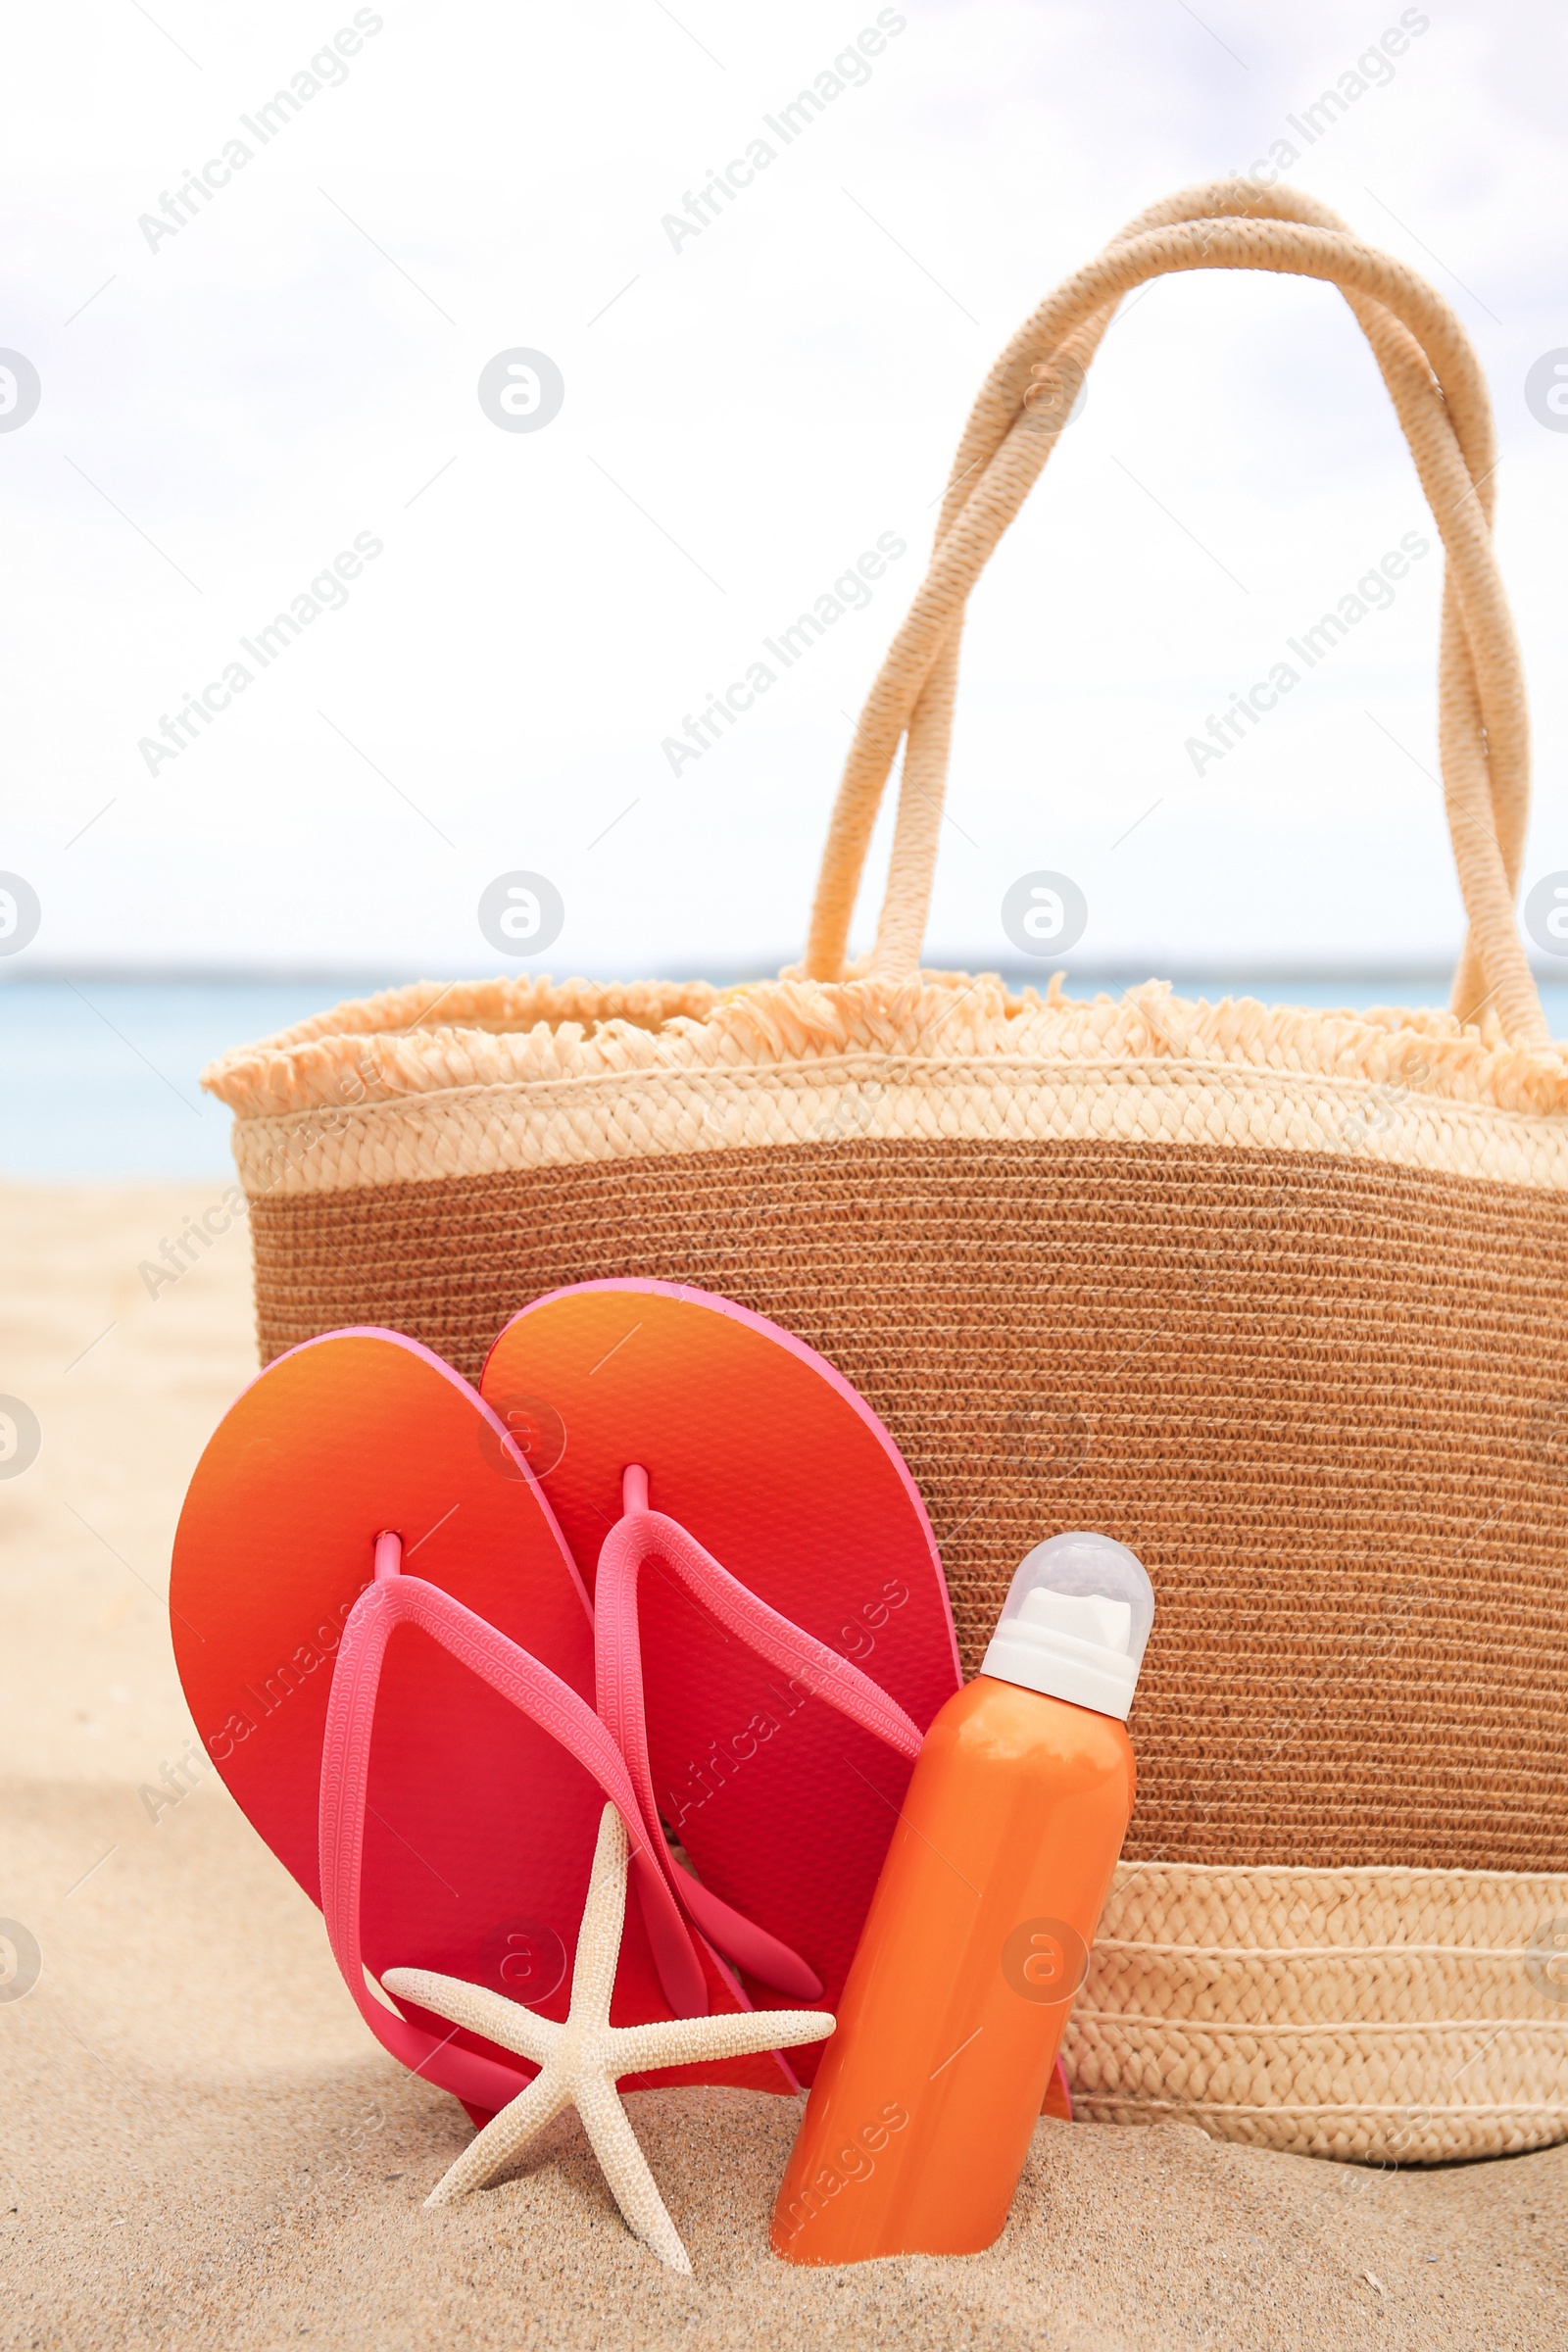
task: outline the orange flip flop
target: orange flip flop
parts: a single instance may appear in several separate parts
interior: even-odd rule
[[[416,1967],[490,1986],[550,2017],[563,2018],[602,1807],[608,1795],[626,1821],[640,1904],[629,1905],[612,2016],[626,2025],[747,2006],[729,1975],[680,1918],[619,1751],[593,1709],[593,1634],[588,1598],[551,1510],[507,1430],[467,1384],[425,1348],[392,1332],[352,1329],[310,1342],[273,1362],[234,1403],[194,1473],[176,1534],[170,1600],[177,1669],[202,1740],[242,1811],[325,1915],[332,1948],[361,2013],[385,2048],[486,2119],[527,2084],[529,2064],[370,1986],[388,1967]],[[796,2087],[783,2059],[768,2055],[638,2080],[722,2082],[777,2091]]]
[[[480,1390],[526,1454],[575,1561],[594,1585],[597,1709],[625,1756],[650,1849],[677,1840],[693,1869],[668,1861],[668,1880],[695,1927],[735,1965],[755,2002],[834,2001],[844,1982],[924,1729],[961,1680],[946,1585],[924,1506],[889,1432],[828,1361],[773,1322],[707,1293],[659,1282],[610,1280],[546,1295],[509,1323],[485,1363]],[[807,2076],[816,2053],[800,2052],[794,2063]]]

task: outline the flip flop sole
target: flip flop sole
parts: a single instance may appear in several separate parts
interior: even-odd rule
[[[357,1597],[371,1580],[375,1537],[388,1530],[402,1537],[404,1570],[447,1592],[594,1704],[592,1623],[586,1592],[548,1507],[474,1390],[428,1350],[395,1333],[353,1329],[309,1342],[274,1362],[242,1394],[210,1442],[190,1485],[174,1543],[170,1601],[178,1672],[201,1738],[241,1809],[308,1893],[319,1905],[318,1810],[323,1731],[337,1643]],[[369,1972],[410,1965],[482,1984],[557,2019],[566,2015],[570,1969],[604,1798],[592,1776],[546,1733],[430,1639],[411,1627],[393,1634],[377,1693],[367,1809],[361,1928]],[[629,1902],[615,2002],[617,2023],[667,2018],[637,1902]],[[775,2061],[680,2076],[783,2087]]]
[[[649,1473],[651,1508],[674,1518],[726,1569],[775,1609],[871,1676],[923,1730],[960,1679],[948,1596],[934,1539],[916,1489],[886,1428],[826,1360],[779,1326],[712,1295],[660,1282],[586,1283],[540,1298],[508,1325],[486,1362],[480,1390],[524,1448],[582,1574],[591,1579],[604,1539],[621,1515],[622,1470],[634,1463]],[[804,1957],[822,1979],[826,2007],[841,1989],[908,1777],[910,1763],[736,1641],[654,1561],[640,1578],[640,1612],[649,1752],[660,1812],[710,1890]],[[747,1991],[762,2006],[781,1996],[748,1978]],[[801,2051],[796,2067],[807,2076],[816,2053]]]

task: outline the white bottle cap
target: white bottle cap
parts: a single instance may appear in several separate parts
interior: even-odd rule
[[[1056,1536],[1033,1549],[1016,1571],[981,1672],[1125,1721],[1130,1708],[1154,1612],[1153,1589],[1142,1564],[1129,1548],[1100,1533],[1076,1532]]]

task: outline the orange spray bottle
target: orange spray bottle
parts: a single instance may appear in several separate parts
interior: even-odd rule
[[[1136,1555],[1104,1535],[1063,1534],[1032,1550],[1015,1575],[980,1676],[948,1700],[929,1727],[772,2216],[774,2251],[801,2264],[842,2263],[912,2252],[959,2254],[986,2248],[1003,2230],[1134,1804],[1135,1761],[1124,1728],[1153,1614],[1153,1590]]]

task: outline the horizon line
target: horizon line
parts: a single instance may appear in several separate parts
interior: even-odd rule
[[[529,977],[602,985],[675,984],[706,980],[718,987],[777,978],[779,966],[772,962],[728,962],[716,957],[699,967],[652,975],[635,967],[533,971],[527,965],[507,973],[490,968],[399,978],[367,963],[275,965],[183,963],[60,962],[0,971],[0,990],[26,985],[67,985],[77,982],[187,987],[296,986],[376,993],[437,979],[469,984]],[[1011,985],[1048,986],[1053,973],[1061,970],[1068,988],[1082,981],[1257,982],[1439,982],[1452,977],[1453,959],[1436,957],[1313,960],[1241,957],[1231,955],[1164,959],[1128,956],[1031,963],[955,956],[924,958],[921,969],[997,977]],[[1530,964],[1537,983],[1568,982],[1567,959],[1558,967]]]

